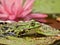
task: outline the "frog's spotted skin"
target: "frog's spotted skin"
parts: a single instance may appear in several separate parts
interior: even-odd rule
[[[52,28],[52,27],[45,24],[40,23],[33,20],[29,21],[24,21],[26,22],[23,21],[11,23],[6,23],[0,24],[0,33],[1,31],[0,36],[14,36],[19,37],[17,36],[25,35],[35,34],[39,33],[37,34],[42,34],[48,36],[56,36],[60,34],[60,31],[54,28]]]
[[[38,22],[36,22],[33,20],[29,21],[24,21],[26,22],[23,21],[11,23],[6,23],[8,24],[3,23],[3,25],[1,22],[0,27],[0,31],[2,34],[6,35],[10,35],[11,37],[11,35],[18,36],[24,33],[29,33],[29,30],[31,30],[31,31],[36,28],[40,27],[40,23]],[[2,33],[2,32],[3,32],[4,33]]]
[[[57,29],[53,28],[50,26],[42,23],[40,28],[38,29],[41,29],[37,31],[40,35],[40,33],[48,36],[56,36],[60,35],[60,31]]]

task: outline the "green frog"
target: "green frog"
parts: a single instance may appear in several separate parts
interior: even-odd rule
[[[26,21],[14,22],[15,23],[11,22],[13,23],[5,22],[1,23],[0,21],[0,30],[1,34],[0,35],[2,35],[2,33],[5,37],[7,35],[8,36],[18,36],[19,34],[19,36],[25,33],[28,33],[31,29],[31,32],[33,28],[34,29],[40,27],[40,23],[33,20],[29,21]]]
[[[26,45],[31,44],[33,45],[33,44],[36,45],[36,44],[39,44],[39,45],[49,45],[50,44],[54,45],[52,43],[55,42],[57,40],[57,38],[54,37],[56,37],[59,36],[60,32],[58,29],[52,28],[52,27],[43,23],[37,22],[35,20],[31,20],[31,21],[19,21],[19,22],[12,22],[12,23],[4,22],[2,23],[2,22],[0,22],[0,40],[2,41],[0,43],[2,42],[2,44],[9,44],[9,45],[13,43],[10,43],[10,42],[14,42],[14,44],[17,44],[20,45],[20,42],[22,44],[26,43]],[[43,37],[41,37],[41,34]],[[27,36],[26,38],[25,36]],[[15,42],[15,40],[17,41]],[[5,41],[5,43],[3,41]],[[40,36],[38,37],[38,36]],[[32,40],[30,41],[30,40]],[[9,41],[11,41],[9,42]],[[27,41],[25,42],[25,41]],[[33,41],[31,42],[31,41]],[[6,43],[6,42],[8,42]],[[27,43],[29,43],[27,44]],[[23,36],[23,37],[22,36]],[[33,37],[32,36],[33,36]],[[21,38],[22,37],[22,38]],[[49,40],[48,40],[49,39]],[[58,39],[59,40],[59,39]],[[24,41],[23,40],[24,40]],[[17,43],[16,43],[17,42]],[[22,42],[22,43],[21,42]]]
[[[34,21],[36,20],[33,20],[29,21],[22,21],[11,23],[5,23],[7,22],[3,23],[0,23],[0,36],[11,36],[20,37],[21,35],[25,36],[23,35],[31,35],[36,34],[40,34],[48,36],[58,36],[60,33],[60,31],[57,29],[51,27],[51,26],[38,22]]]

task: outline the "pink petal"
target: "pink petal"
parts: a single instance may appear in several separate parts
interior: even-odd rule
[[[8,17],[8,15],[6,14],[0,14],[0,19],[2,20],[6,20]]]
[[[15,0],[15,2],[13,8],[13,12],[16,14],[21,12],[22,10],[22,4],[23,0]]]
[[[49,16],[46,14],[31,14],[30,16],[33,18],[45,18]]]
[[[0,13],[3,13],[2,5],[0,5]]]
[[[25,18],[24,16],[24,21],[28,21],[32,19],[28,14]]]
[[[30,14],[32,10],[27,10],[23,12],[22,13],[22,14],[17,17],[24,17]]]
[[[5,11],[3,6],[1,4],[0,6],[0,13],[8,14],[7,13],[6,11]]]
[[[34,19],[39,22],[45,23],[48,22],[44,19]]]
[[[26,0],[25,4],[24,5],[24,10],[31,9],[33,4],[35,0]]]
[[[12,14],[12,6],[15,0],[1,0],[1,2],[5,10],[6,11],[10,14]]]
[[[32,11],[32,7],[34,0],[26,0],[26,1],[23,7],[24,9],[24,10],[21,15],[18,17],[22,17],[21,16],[24,17],[27,15],[29,15]]]
[[[16,15],[9,15],[8,19],[11,20],[15,20],[16,19]]]

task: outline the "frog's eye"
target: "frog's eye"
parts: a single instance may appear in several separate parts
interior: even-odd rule
[[[36,27],[40,26],[40,23],[35,21],[36,20],[32,20],[31,22],[31,26]]]
[[[35,20],[31,20],[31,26],[35,26],[36,22]]]
[[[35,26],[35,23],[33,22],[32,21],[31,26]]]

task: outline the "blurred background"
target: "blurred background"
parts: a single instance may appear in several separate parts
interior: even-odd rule
[[[47,24],[48,24],[52,26],[53,27],[60,29],[60,0],[35,0],[35,1],[33,9],[33,13],[43,13],[48,14],[48,18],[46,19],[47,21],[46,25]]]

